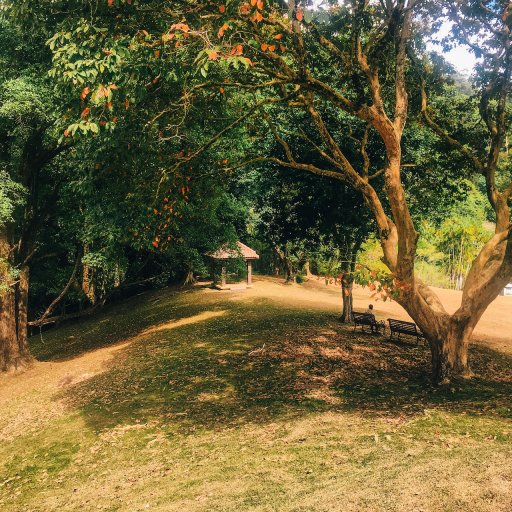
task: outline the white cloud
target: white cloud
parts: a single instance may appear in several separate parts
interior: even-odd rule
[[[455,48],[449,52],[445,53],[444,52],[444,56],[448,62],[449,62],[460,72],[466,74],[470,74],[474,68],[477,61],[473,53],[463,46],[458,46],[460,47]]]
[[[427,45],[428,49],[435,51],[443,55],[446,60],[455,67],[456,70],[466,75],[471,73],[477,61],[477,60],[473,52],[465,45],[458,45],[450,51],[444,51],[442,47],[439,43],[440,40],[448,35],[452,29],[452,22],[444,22],[439,31]]]

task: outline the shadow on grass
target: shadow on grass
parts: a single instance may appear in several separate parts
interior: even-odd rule
[[[68,401],[82,412],[91,429],[100,430],[118,425],[155,420],[187,431],[199,428],[225,428],[248,422],[268,422],[283,416],[299,416],[315,411],[353,411],[374,416],[405,417],[433,408],[456,412],[512,418],[512,358],[485,348],[473,348],[472,354],[473,365],[478,377],[447,389],[434,389],[429,384],[430,353],[425,347],[405,346],[387,342],[383,337],[357,333],[337,322],[328,312],[287,309],[265,300],[228,301],[215,296],[213,300],[188,295],[169,299],[175,305],[170,313],[166,303],[151,308],[160,320],[192,317],[209,308],[224,312],[195,323],[166,327],[162,324],[126,349],[109,370],[86,381],[69,387],[63,392]],[[145,320],[137,323],[138,332],[147,324]]]
[[[177,321],[188,317],[197,315],[204,311],[215,309],[213,295],[210,300],[202,298],[201,302],[195,303],[187,299],[193,294],[199,292],[195,289],[170,291],[167,289],[156,292],[145,292],[119,303],[108,306],[93,316],[67,322],[61,326],[31,337],[30,342],[32,353],[39,361],[65,361],[85,353],[116,344],[137,336],[146,330],[163,322]]]

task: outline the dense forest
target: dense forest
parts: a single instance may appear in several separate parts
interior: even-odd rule
[[[189,285],[212,274],[211,252],[242,240],[262,255],[255,270],[300,283],[312,274],[340,284],[340,316],[351,321],[351,289],[355,282],[372,288],[379,298],[397,300],[423,330],[430,344],[434,382],[447,382],[455,375],[470,375],[467,346],[478,319],[512,276],[510,205],[512,174],[509,152],[512,7],[508,1],[364,0],[311,2],[298,0],[165,1],[161,0],[1,0],[0,11],[0,368],[13,371],[31,363],[28,335],[95,312],[107,304],[149,288]],[[478,60],[471,77],[462,76],[443,57],[443,51],[462,45],[473,50]],[[464,290],[461,308],[449,316],[429,285]],[[432,45],[443,23],[452,26],[448,36]]]

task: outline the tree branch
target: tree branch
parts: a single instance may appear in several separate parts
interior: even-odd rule
[[[426,123],[438,136],[468,159],[479,173],[485,174],[485,166],[484,164],[475,153],[465,146],[459,141],[454,138],[437,123],[432,118],[428,112],[427,103],[427,97],[424,78],[421,78],[421,114]]]
[[[74,281],[76,273],[78,269],[80,261],[80,256],[78,256],[75,263],[73,270],[67,283],[64,288],[58,296],[58,297],[53,300],[44,313],[39,319],[30,323],[31,326],[40,326],[44,325],[46,320],[55,308],[66,295]]]

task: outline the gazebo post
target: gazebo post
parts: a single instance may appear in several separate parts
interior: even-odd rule
[[[225,287],[226,285],[226,275],[225,266],[223,265],[221,269],[221,287]]]
[[[252,287],[252,260],[248,259],[247,262],[247,287]]]

